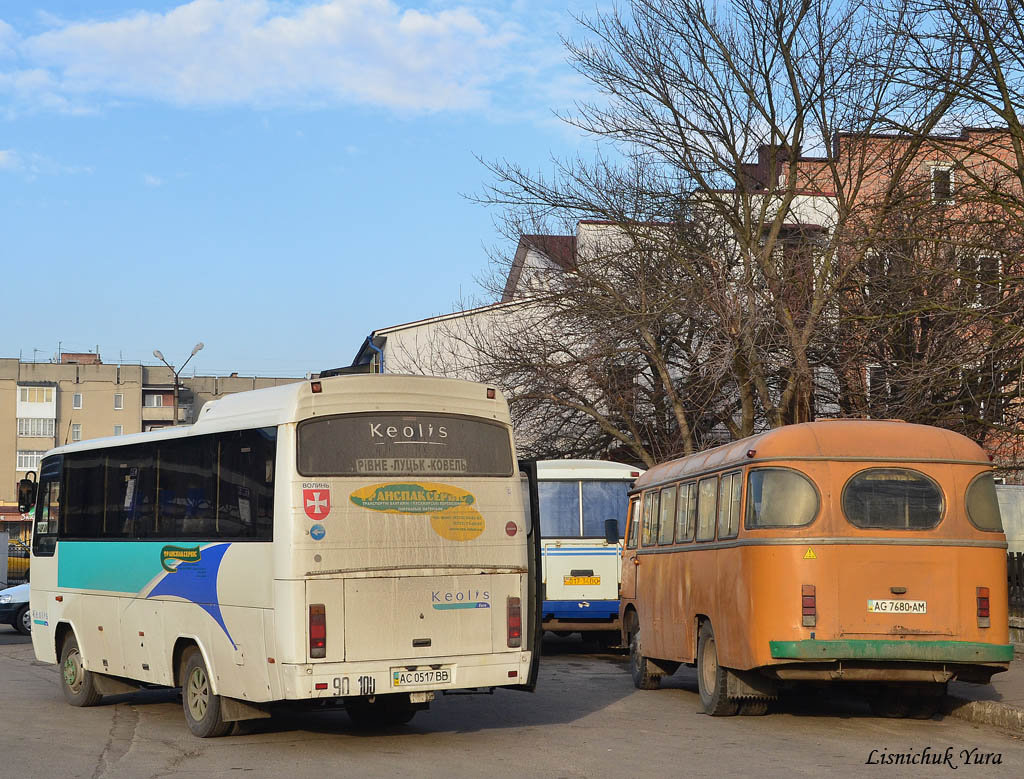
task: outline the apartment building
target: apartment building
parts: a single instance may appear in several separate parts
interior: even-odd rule
[[[8,529],[12,538],[27,537],[27,524],[16,509],[16,483],[30,471],[37,470],[43,454],[52,447],[76,441],[141,432],[174,424],[174,375],[164,366],[105,364],[97,353],[62,353],[59,363],[24,362],[17,358],[0,358],[0,475],[7,475],[0,479],[0,529]],[[191,424],[205,403],[228,394],[294,382],[302,379],[230,376],[178,377],[178,424]]]

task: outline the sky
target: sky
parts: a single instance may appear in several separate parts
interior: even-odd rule
[[[590,96],[589,87],[569,66],[560,36],[580,37],[573,15],[593,11],[595,0],[463,0],[284,0],[90,0],[0,0],[0,264],[6,284],[0,357],[47,360],[61,351],[100,351],[103,361],[155,364],[154,349],[179,366],[199,340],[206,344],[185,372],[293,376],[350,363],[366,335],[374,329],[450,312],[463,300],[487,301],[479,280],[489,270],[488,249],[514,250],[493,226],[499,213],[470,201],[492,180],[480,161],[508,159],[533,170],[550,170],[550,159],[583,153],[592,144],[553,116]]]

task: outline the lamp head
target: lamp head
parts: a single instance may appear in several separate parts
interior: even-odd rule
[[[164,361],[164,356],[163,356],[161,351],[159,350],[153,350],[153,355],[158,359],[162,361]]]
[[[194,347],[191,354],[194,355],[204,348],[204,343],[202,342],[198,342]]]

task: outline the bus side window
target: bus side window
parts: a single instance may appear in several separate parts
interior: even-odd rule
[[[627,544],[627,549],[635,549],[637,545],[639,526],[641,518],[641,503],[639,498],[635,498],[630,502],[629,527],[629,534]]]
[[[660,505],[660,521],[658,541],[659,545],[667,545],[673,543],[674,518],[676,507],[677,486],[670,486],[661,490]]]
[[[697,499],[697,492],[696,483],[680,485],[679,489],[675,522],[675,543],[692,541],[694,536]]]
[[[714,476],[700,480],[697,485],[698,497],[696,541],[702,541],[713,540],[715,535],[715,525],[718,490],[718,476]]]
[[[61,460],[53,464],[44,465],[41,473],[39,490],[37,500],[35,524],[33,535],[33,553],[37,556],[52,556],[55,551],[59,528],[59,524],[62,520],[61,506],[62,502],[62,485],[60,480],[62,471]]]
[[[721,482],[721,498],[719,502],[718,519],[718,536],[720,540],[734,537],[738,534],[741,490],[741,473],[737,471],[723,476]]]
[[[261,429],[219,434],[216,438],[220,453],[218,493],[220,500],[214,531],[216,536],[231,538],[253,537],[268,540],[272,540],[273,512],[273,483],[266,481],[266,461],[273,458],[276,445],[276,428]]]
[[[652,546],[656,543],[658,535],[658,503],[659,493],[655,491],[651,491],[644,494],[644,524],[642,540],[642,545],[645,547]]]

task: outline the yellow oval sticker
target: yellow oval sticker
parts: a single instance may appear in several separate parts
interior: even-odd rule
[[[475,507],[475,498],[470,492],[450,485],[423,482],[377,483],[351,492],[350,501],[357,506],[374,511],[406,515],[429,514],[432,529],[443,538],[454,541],[469,541],[479,536],[485,528],[484,518]]]

